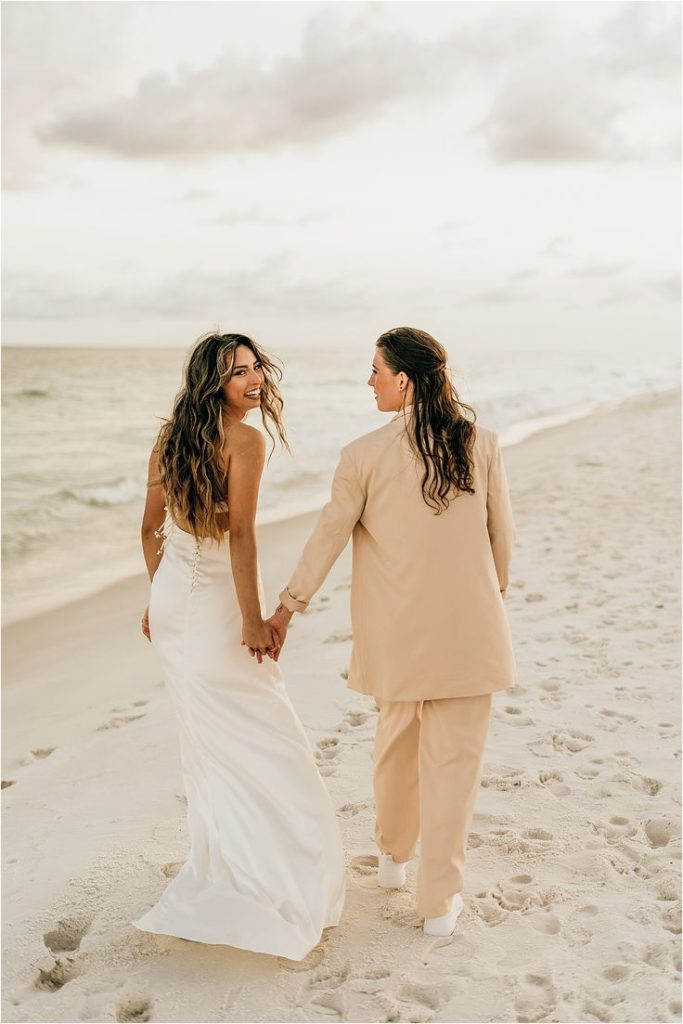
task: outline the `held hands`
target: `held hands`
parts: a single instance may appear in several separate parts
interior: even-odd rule
[[[270,637],[266,644],[251,642],[252,634],[255,638],[255,633],[244,627],[242,643],[249,647],[250,654],[256,657],[261,665],[263,654],[267,654],[273,661],[277,662],[285,642],[288,627],[293,614],[280,603],[274,614],[261,624],[266,633],[260,636]]]
[[[281,645],[280,638],[277,632],[271,625],[269,620],[261,620],[252,624],[243,623],[242,636],[242,644],[248,647],[251,657],[256,656],[258,663],[262,663],[264,654],[277,662]]]
[[[279,647],[273,660],[277,661],[286,640],[287,632],[293,613],[280,603],[277,607],[275,612],[267,621],[271,626],[278,637],[279,643]]]

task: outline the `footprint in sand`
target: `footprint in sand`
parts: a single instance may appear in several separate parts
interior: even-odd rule
[[[479,918],[489,927],[494,927],[503,923],[507,918],[507,914],[498,902],[490,893],[481,893],[474,897],[471,903],[472,908]]]
[[[471,832],[468,839],[468,846],[473,849],[483,846],[499,847],[503,852],[511,855],[522,853],[531,856],[544,856],[551,844],[555,842],[553,834],[541,828],[524,830],[520,833],[517,829],[492,829],[483,834]]]
[[[350,862],[349,866],[352,873],[359,877],[366,877],[376,875],[378,867],[378,856],[371,854],[355,856]]]
[[[440,988],[433,984],[422,984],[407,978],[400,983],[394,992],[380,992],[378,999],[383,1012],[382,1019],[389,1021],[406,1022],[415,1022],[415,1024],[425,1024],[433,1020],[450,996],[450,991]]]
[[[548,910],[529,915],[529,922],[533,928],[543,934],[550,935],[556,935],[560,933],[562,926],[560,919],[555,914]]]
[[[673,724],[675,723],[663,722],[658,724],[658,732],[659,738],[665,740],[675,738],[677,726]]]
[[[35,987],[44,991],[54,992],[59,990],[65,985],[76,977],[78,973],[75,960],[73,957],[68,956],[63,958],[59,957],[55,957],[54,964],[49,968],[39,968],[39,972],[38,977],[35,982]]]
[[[670,818],[654,818],[646,821],[643,828],[648,841],[652,847],[662,847],[668,845],[671,840],[675,835],[676,831]]]
[[[520,874],[501,882],[491,890],[476,894],[471,904],[474,911],[490,928],[499,925],[512,913],[530,914],[530,923],[538,930],[550,935],[557,934],[561,929],[561,923],[558,917],[552,912],[554,905],[564,899],[561,890],[554,888],[541,889],[532,875]]]
[[[539,698],[540,702],[545,704],[556,705],[560,703],[564,697],[563,684],[567,684],[567,680],[563,678],[551,678],[540,683],[540,688],[543,692]]]
[[[330,968],[323,966],[318,967],[307,983],[304,990],[308,997],[304,999],[306,1007],[313,1011],[316,1020],[343,1020],[346,1014],[346,998],[344,989],[348,978],[350,969],[348,963],[339,968]]]
[[[552,843],[555,837],[544,828],[525,828],[521,834],[524,839],[529,839],[536,843]]]
[[[553,757],[558,751],[574,754],[582,751],[593,742],[594,737],[589,734],[574,730],[567,729],[545,735],[527,744],[527,748],[538,757]]]
[[[559,771],[552,769],[539,772],[538,779],[539,784],[543,786],[551,792],[558,798],[570,795],[572,791],[568,785],[564,784],[562,775]]]
[[[670,906],[664,908],[661,912],[662,927],[667,931],[676,936],[680,936],[682,928],[681,921],[681,909],[680,902],[676,902]]]
[[[642,776],[633,772],[626,772],[622,771],[611,775],[607,779],[608,784],[624,786],[646,794],[649,796],[655,796],[660,792],[663,787],[663,783],[659,780],[646,776]],[[614,795],[611,789],[607,789],[604,794],[608,796]]]
[[[352,640],[352,633],[348,632],[340,632],[329,635],[324,641],[325,644],[330,644],[345,643]]]
[[[532,719],[528,716],[523,714],[521,708],[514,706],[506,706],[504,709],[505,716],[510,723],[519,726],[528,726],[534,724]]]
[[[484,788],[493,788],[505,792],[514,789],[522,788],[527,783],[527,777],[524,770],[515,768],[503,768],[496,772],[482,776],[480,785]]]
[[[96,731],[109,730],[115,728],[119,728],[131,722],[139,719],[145,717],[144,714],[133,715],[117,716],[111,719],[107,722],[98,727]]]
[[[621,816],[614,816],[606,823],[591,823],[591,827],[594,833],[602,835],[608,844],[615,844],[626,838],[632,838],[637,832],[637,827],[632,825],[628,819]]]
[[[146,1022],[151,1020],[152,1012],[152,1000],[144,995],[139,995],[131,994],[123,997],[118,1000],[114,1008],[115,1018],[116,1022]]]
[[[349,711],[344,717],[344,725],[349,728],[355,729],[364,724],[368,720],[369,716],[367,712],[363,711]]]
[[[57,749],[56,747],[47,747],[45,748],[36,748],[31,751],[34,758],[38,759],[42,759],[47,757]]]
[[[550,975],[542,974],[527,974],[518,978],[516,986],[517,991],[514,1004],[517,1022],[537,1022],[552,1014],[558,1004],[558,993],[554,986]]]
[[[316,748],[314,752],[314,756],[317,762],[320,773],[324,777],[329,777],[335,774],[337,769],[340,750],[340,745],[339,740],[335,737],[325,737],[316,743]]]
[[[371,805],[369,801],[364,802],[354,803],[347,803],[340,807],[336,812],[338,817],[347,818],[354,817]]]
[[[423,925],[423,919],[417,915],[413,893],[403,890],[387,890],[388,898],[381,911],[383,919],[388,921],[392,924],[404,929],[410,927],[421,930]]]
[[[602,766],[604,762],[600,759],[594,759],[586,765],[583,765],[574,769],[574,774],[581,779],[589,780],[597,778],[601,774],[603,770]],[[596,760],[599,762],[596,764]]]
[[[43,941],[48,950],[52,953],[74,952],[78,950],[81,942],[88,930],[91,923],[90,919],[82,917],[60,919],[56,927],[43,935]]]
[[[593,742],[594,737],[592,735],[575,730],[566,730],[552,734],[552,742],[555,749],[566,750],[571,753],[576,753],[581,751]]]
[[[612,983],[616,983],[624,980],[630,976],[631,970],[627,965],[621,964],[616,964],[605,968],[602,972],[602,976],[608,981]]]
[[[636,720],[635,716],[621,713],[609,708],[604,707],[599,710],[600,715],[606,720],[597,723],[599,728],[607,732],[615,732],[626,724],[634,722]]]
[[[545,907],[552,903],[552,895],[537,889],[533,876],[526,874],[520,874],[498,884],[497,888],[491,894],[504,910],[511,911],[523,912],[533,907]]]
[[[385,987],[383,983],[391,976],[391,971],[385,968],[379,967],[365,967],[362,971],[354,975],[348,982],[348,989],[352,992],[364,995],[374,995],[380,992]]]

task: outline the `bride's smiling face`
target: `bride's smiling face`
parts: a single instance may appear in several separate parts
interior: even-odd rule
[[[259,359],[247,345],[238,345],[235,351],[235,357],[231,376],[223,385],[223,393],[229,413],[242,419],[250,410],[259,407],[261,399],[261,391],[264,380],[264,373]]]

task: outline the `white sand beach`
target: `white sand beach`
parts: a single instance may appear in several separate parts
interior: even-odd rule
[[[302,963],[138,932],[129,923],[154,902],[187,853],[184,808],[175,724],[153,652],[138,630],[147,590],[142,575],[4,630],[3,851],[4,1021],[288,1022],[293,1021],[680,1021],[680,863],[679,542],[680,393],[633,400],[531,438],[504,452],[518,533],[507,605],[515,641],[519,686],[496,696],[481,789],[470,838],[464,909],[452,939],[426,939],[413,907],[415,864],[405,891],[390,893],[376,888],[371,771],[375,703],[346,689],[344,677],[350,649],[348,549],[305,614],[296,618],[280,662],[336,807],[347,853],[347,903],[342,921]],[[267,594],[273,605],[315,520],[309,515],[260,529],[260,557]]]

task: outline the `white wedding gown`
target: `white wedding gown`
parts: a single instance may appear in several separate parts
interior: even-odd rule
[[[175,707],[179,727],[181,763],[187,802],[187,824],[191,847],[187,861],[153,907],[132,924],[141,930],[272,954],[300,961],[319,941],[324,928],[339,923],[345,892],[343,851],[333,806],[316,766],[307,738],[288,696],[278,664],[266,658],[260,666],[241,643],[241,616],[231,571],[227,539],[197,541],[166,517],[162,558],[152,583],[149,613],[151,640],[161,659],[165,681]],[[259,572],[259,595],[263,609],[263,591]]]

